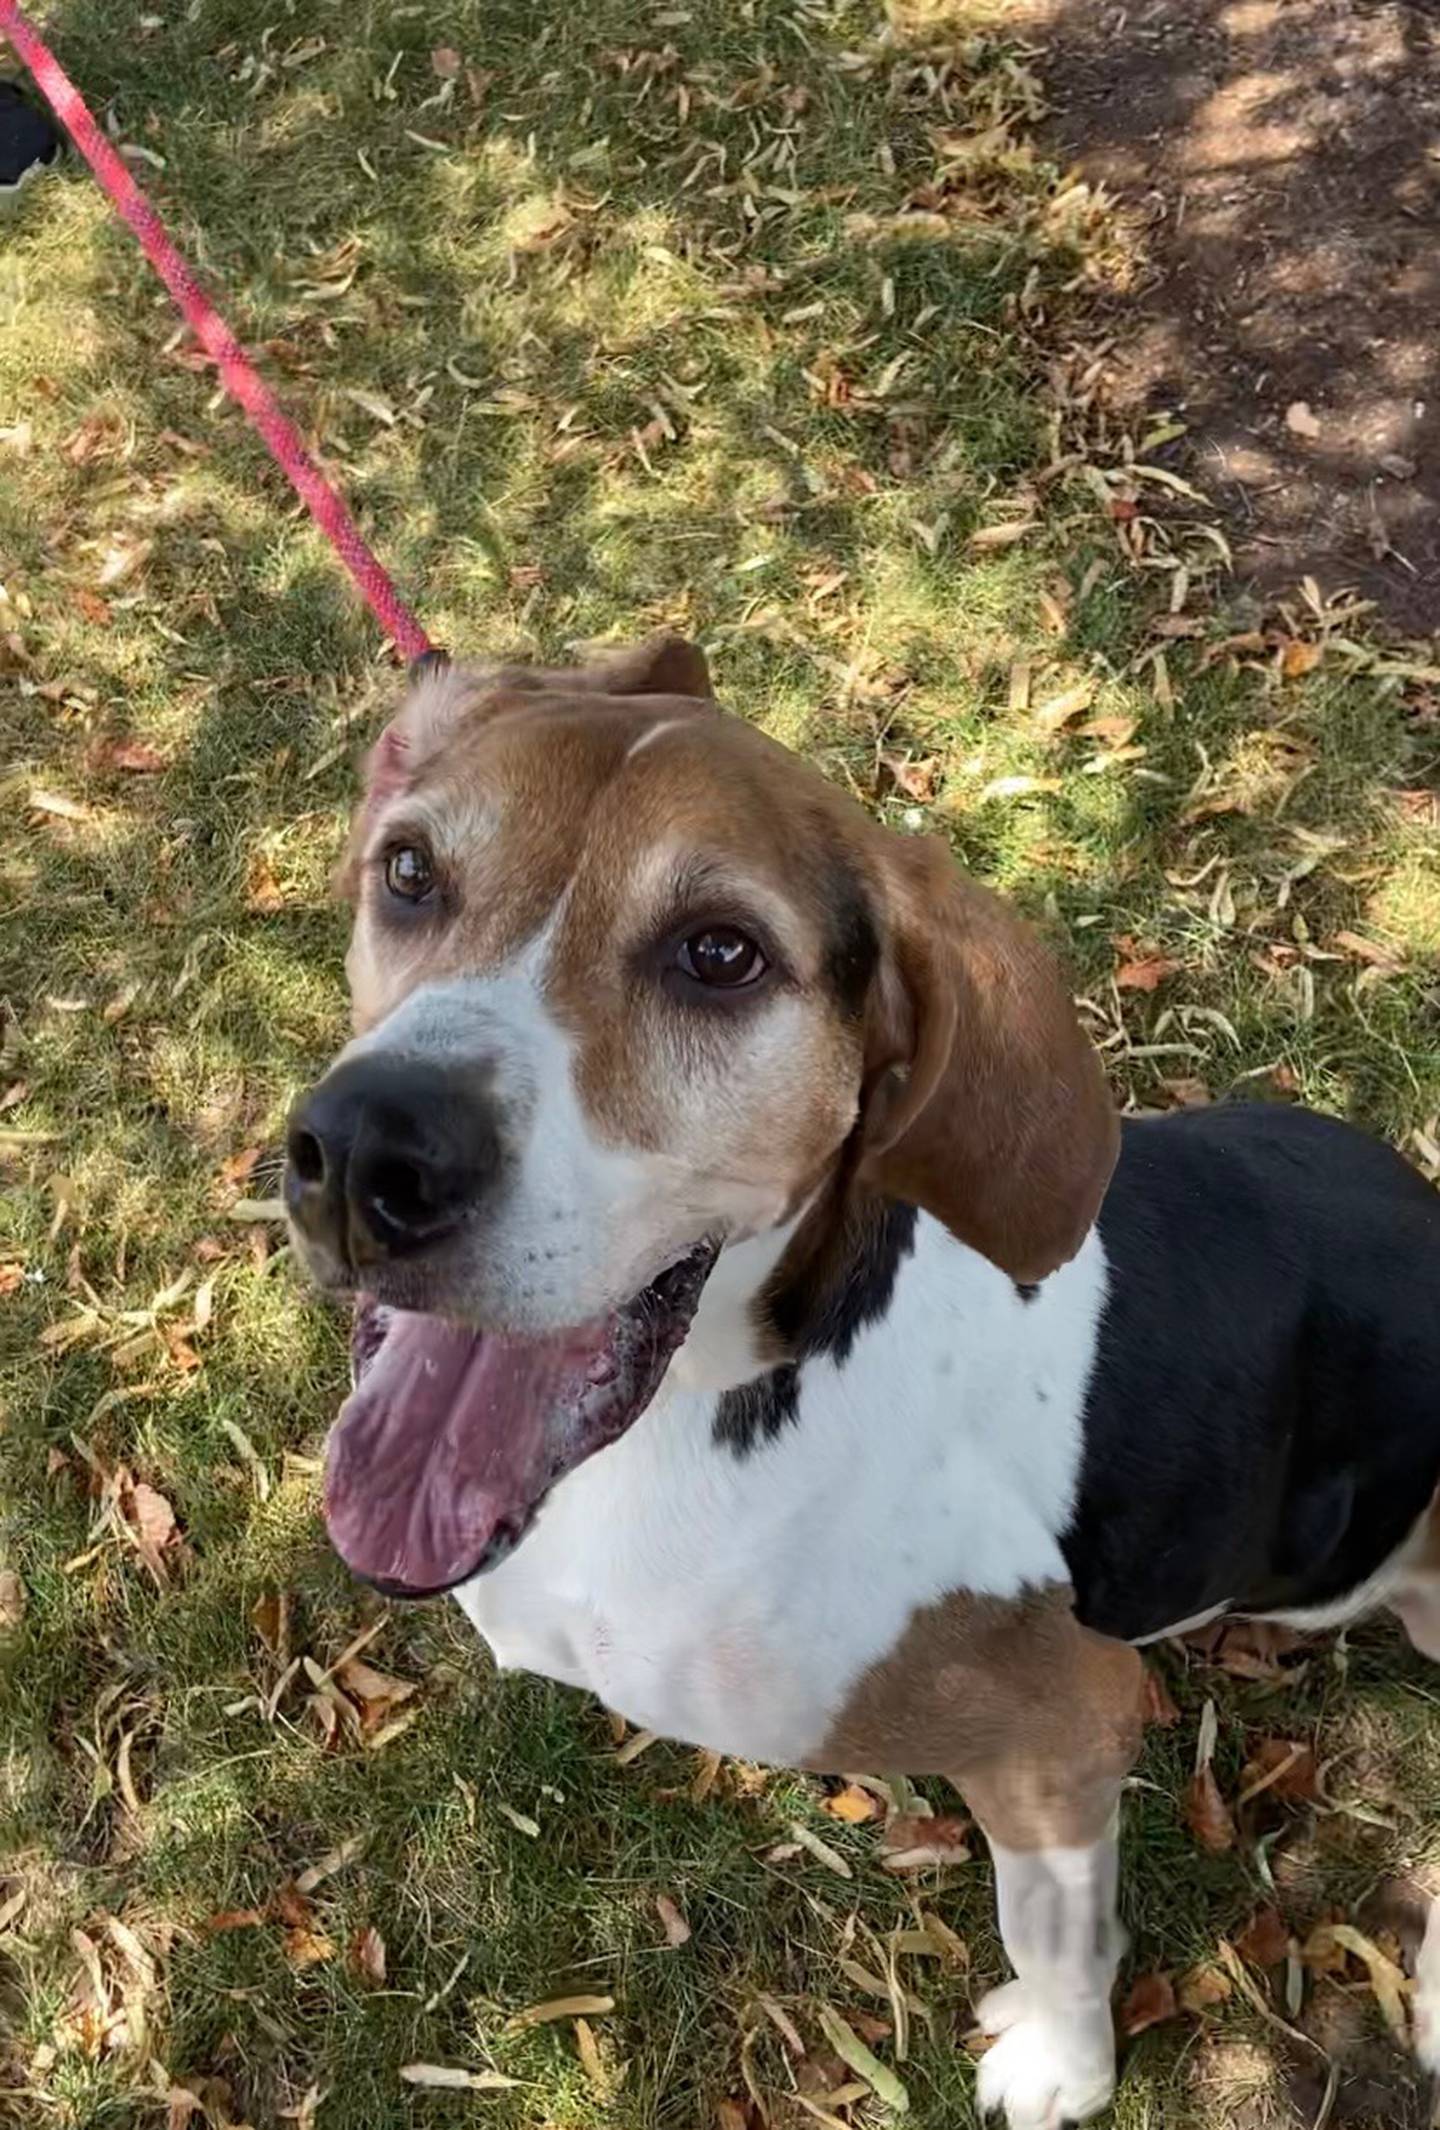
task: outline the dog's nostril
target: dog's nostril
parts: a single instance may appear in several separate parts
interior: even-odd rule
[[[326,1170],[324,1150],[319,1138],[308,1129],[297,1127],[291,1132],[288,1145],[288,1156],[291,1166],[299,1180],[304,1184],[315,1185],[324,1181]]]
[[[365,1180],[370,1201],[392,1225],[404,1229],[422,1229],[433,1223],[437,1212],[436,1180],[428,1175],[424,1167],[398,1157],[386,1156],[374,1161]]]

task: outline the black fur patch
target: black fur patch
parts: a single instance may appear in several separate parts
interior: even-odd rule
[[[1084,1624],[1122,1639],[1136,1640],[1219,1606],[1259,1613],[1321,1605],[1349,1593],[1387,1560],[1421,1518],[1440,1480],[1440,1197],[1391,1149],[1330,1118],[1272,1104],[1233,1104],[1124,1124],[1121,1157],[1099,1219],[1110,1284],[1085,1405],[1085,1444],[1076,1512],[1062,1542]]]
[[[766,1307],[775,1330],[795,1358],[752,1382],[722,1394],[718,1402],[713,1437],[742,1457],[797,1416],[802,1364],[811,1357],[824,1355],[843,1365],[863,1328],[882,1319],[890,1304],[900,1266],[913,1249],[917,1212],[913,1206],[874,1197],[851,1212],[844,1246],[818,1264],[809,1260],[791,1280],[781,1282],[768,1296]]]
[[[828,867],[825,898],[827,931],[824,966],[826,977],[847,1018],[856,1020],[863,1010],[879,958],[881,941],[864,887],[847,865],[835,858]]]
[[[1040,1291],[1039,1282],[1016,1282],[1015,1291],[1019,1299],[1025,1303],[1033,1302],[1037,1297]]]

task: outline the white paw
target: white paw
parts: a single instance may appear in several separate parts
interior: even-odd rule
[[[1108,2006],[1059,2015],[1037,2007],[1020,1982],[1011,1982],[989,1993],[976,2010],[983,2031],[1000,2037],[980,2062],[976,2092],[982,2115],[1003,2111],[1009,2130],[1061,2130],[1064,2124],[1085,2122],[1103,2110],[1113,2095],[1115,2080],[1114,2042]]]

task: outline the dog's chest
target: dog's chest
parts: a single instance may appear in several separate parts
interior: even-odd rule
[[[749,1758],[794,1764],[812,1755],[859,1677],[893,1648],[915,1611],[959,1587],[1006,1597],[1065,1575],[1058,1539],[1070,1511],[1080,1447],[1080,1409],[1103,1270],[1097,1252],[1081,1257],[1028,1306],[999,1275],[936,1229],[922,1234],[884,1320],[864,1333],[842,1365],[820,1358],[804,1365],[797,1416],[741,1454],[715,1438],[716,1395],[667,1389],[627,1436],[564,1480],[513,1557],[456,1594],[503,1667],[528,1669],[592,1691],[608,1706],[658,1733]]]

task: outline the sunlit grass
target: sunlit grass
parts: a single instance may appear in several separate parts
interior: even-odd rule
[[[371,1616],[315,1517],[315,1460],[345,1377],[345,1326],[304,1292],[273,1231],[233,1218],[237,1200],[270,1195],[287,1106],[344,1033],[343,916],[327,899],[354,771],[392,685],[368,620],[85,178],[73,168],[30,194],[0,248],[1,845],[0,1262],[18,1271],[0,1302],[0,1565],[19,1574],[27,1611],[8,1635],[0,1755],[0,1900],[26,1895],[0,1944],[0,2112],[79,2126],[161,2122],[163,2073],[258,2130],[319,2091],[318,2130],[438,2123],[699,2125],[755,2080],[787,2123],[792,2066],[757,1996],[772,1993],[816,2046],[815,2000],[865,2010],[836,1964],[851,1908],[874,1930],[908,1918],[908,1893],[874,1865],[872,1834],[819,1819],[815,1783],[730,1769],[696,1802],[694,1756],[661,1744],[622,1768],[600,1711],[539,1681],[494,1677],[457,1612],[429,1606],[387,1622],[366,1659],[422,1686],[413,1723],[378,1750],[322,1733],[315,1681]],[[145,15],[83,0],[55,20],[65,58],[125,141],[165,160],[136,163],[439,641],[527,656],[672,625],[704,640],[726,701],[814,759],[903,833],[925,825],[1063,937],[1121,1097],[1149,1107],[1229,1090],[1294,1093],[1359,1117],[1429,1160],[1440,1106],[1433,730],[1419,682],[1375,675],[1344,616],[1272,617],[1268,646],[1205,661],[1207,643],[1255,625],[1203,571],[1213,547],[1170,522],[1128,555],[1085,465],[1040,478],[1081,436],[1045,367],[1085,333],[1084,284],[1124,285],[1126,249],[1101,208],[1026,148],[1027,76],[976,5],[757,7],[415,8],[302,0],[268,27],[235,0]],[[1239,1773],[1247,1729],[1324,1725],[1325,1750],[1358,1755],[1388,1823],[1295,1830],[1297,1924],[1434,1844],[1435,1735],[1424,1670],[1367,1630],[1344,1683],[1322,1660],[1288,1701],[1199,1675],[1176,1682],[1188,1717],[1217,1693],[1226,1777]],[[1199,1858],[1175,1808],[1194,1748],[1191,1723],[1154,1741],[1133,1800],[1127,1904],[1138,1966],[1182,1972],[1246,1919],[1261,1891],[1254,1858]],[[1123,2130],[1238,2121],[1241,2086],[1276,2087],[1274,2036],[1239,2005],[1141,2040],[1114,2118]],[[118,1915],[158,1959],[144,2046],[109,2047],[75,2015],[76,1927],[99,1942]],[[915,1978],[936,2017],[903,2068],[918,2126],[972,2122],[966,1973]],[[104,1504],[122,1470],[172,1503],[183,1543],[159,1584]],[[355,1835],[365,1849],[314,1889],[329,1956],[297,1966],[272,1908],[282,1886]],[[595,2083],[568,2024],[507,2033],[515,2009],[572,1990],[614,1996]],[[977,1979],[1000,1972],[980,1865],[933,1899],[968,1941]],[[505,2071],[520,2087],[484,2097],[407,2094],[398,2067],[415,2060]],[[763,1860],[798,1815],[818,1825],[859,1875]],[[1176,965],[1154,995],[1115,989],[1125,940]],[[1183,560],[1199,639],[1155,636]],[[386,1939],[386,1989],[364,1986],[349,1953],[362,1927]],[[667,1891],[694,1937],[667,1950],[653,1904]],[[1326,642],[1317,668],[1284,680],[1284,644]],[[283,1651],[261,1632],[277,1592],[293,1598]],[[1084,709],[1047,731],[1046,708],[1081,686]],[[982,544],[1005,521],[1032,526],[1013,547]]]

